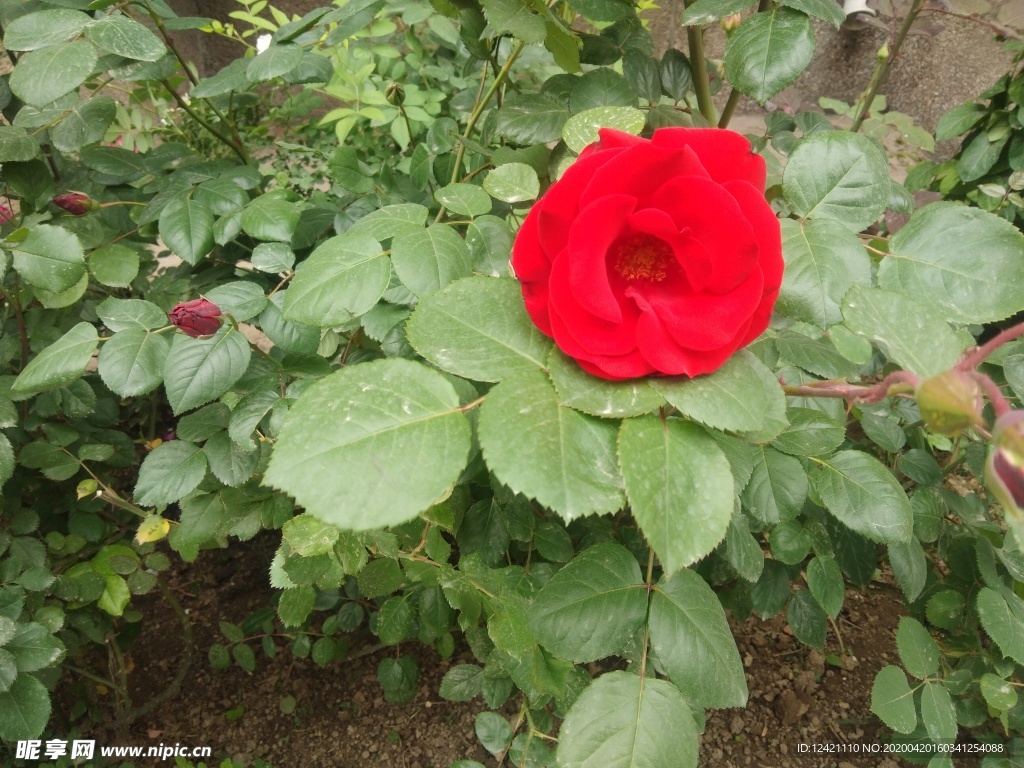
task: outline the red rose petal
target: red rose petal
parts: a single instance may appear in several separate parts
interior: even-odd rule
[[[652,235],[668,243],[672,248],[677,261],[682,269],[689,284],[684,290],[688,292],[701,290],[706,286],[712,275],[713,263],[711,256],[701,243],[693,239],[691,230],[687,229],[680,232],[672,218],[664,211],[653,207],[635,212],[630,218],[629,223],[633,231]]]
[[[515,238],[510,259],[513,272],[518,279],[524,282],[529,282],[539,280],[547,280],[551,267],[551,260],[542,245],[539,234],[538,227],[541,210],[540,206],[535,206],[527,216]]]
[[[571,289],[570,264],[568,259],[560,259],[555,262],[550,281],[550,315],[554,338],[559,347],[570,356],[611,355],[624,355],[637,349],[634,329],[638,313],[632,302],[622,302],[622,320],[618,322],[609,322],[594,315],[582,306]]]
[[[732,131],[713,128],[701,129],[681,128],[663,128],[655,131],[652,137],[653,144],[660,147],[675,148],[690,147],[700,159],[712,179],[720,183],[736,180],[747,181],[759,190],[764,190],[766,181],[766,167],[764,159],[751,150],[749,142],[741,135]]]
[[[620,356],[592,356],[588,358],[577,358],[577,362],[583,370],[593,375],[612,380],[621,380],[641,377],[659,372],[643,356],[640,352],[636,351],[628,355]]]
[[[782,282],[784,266],[781,241],[781,226],[770,206],[764,199],[763,195],[747,182],[729,182],[723,185],[736,200],[753,229],[759,248],[758,261],[764,275],[765,291],[773,291],[777,294]]]
[[[569,236],[569,247],[561,259],[567,259],[569,264],[569,278],[573,293],[581,306],[599,318],[614,323],[622,322],[621,298],[614,295],[609,279],[609,268],[607,260],[608,249],[623,232],[626,221],[636,205],[636,198],[626,195],[607,195],[584,208],[573,224]]]

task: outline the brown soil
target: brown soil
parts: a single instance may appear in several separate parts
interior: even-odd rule
[[[94,726],[89,736],[100,744],[211,746],[214,767],[226,756],[248,766],[261,759],[275,768],[446,768],[459,759],[475,759],[489,768],[498,766],[497,760],[482,749],[474,735],[474,716],[486,707],[479,699],[461,705],[441,700],[437,693],[442,676],[452,664],[473,661],[462,648],[449,661],[413,642],[401,650],[416,655],[421,667],[416,698],[407,706],[389,706],[375,677],[378,662],[396,649],[373,651],[375,639],[368,634],[355,640],[348,659],[321,669],[311,660],[294,658],[281,637],[278,654],[270,660],[257,649],[257,669],[251,676],[235,665],[225,671],[212,671],[206,657],[211,643],[224,641],[217,624],[221,619],[239,624],[252,612],[269,604],[272,593],[265,574],[274,542],[260,540],[228,550],[203,553],[194,565],[178,564],[168,580],[193,623],[195,654],[191,670],[178,696],[135,723],[125,739]],[[702,740],[701,765],[710,768],[769,766],[776,768],[895,768],[902,764],[878,754],[868,757],[846,754],[800,754],[799,744],[878,744],[886,734],[869,711],[871,685],[878,668],[895,660],[894,637],[903,603],[894,588],[884,584],[864,592],[850,590],[836,626],[842,635],[844,655],[832,627],[823,656],[794,639],[781,616],[763,622],[755,617],[732,625],[747,672],[750,697],[748,708],[710,712]],[[169,683],[181,656],[180,624],[157,592],[137,601],[146,622],[130,653],[132,702],[137,706]],[[289,697],[294,697],[294,711],[284,715],[281,703]],[[158,762],[141,760],[138,768]]]

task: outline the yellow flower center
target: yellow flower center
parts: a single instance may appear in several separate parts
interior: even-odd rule
[[[627,280],[647,280],[653,282],[660,282],[668,277],[670,267],[675,261],[672,249],[665,241],[647,234],[632,234],[618,240],[611,247],[610,254],[614,268],[620,276]]]

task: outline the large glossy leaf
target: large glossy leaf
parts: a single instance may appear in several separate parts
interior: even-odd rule
[[[400,234],[393,239],[391,257],[395,272],[404,285],[417,296],[424,296],[440,289],[457,279],[470,276],[473,270],[472,260],[466,241],[452,230],[449,226],[437,224],[415,233]]]
[[[690,708],[678,688],[666,681],[616,671],[604,674],[588,686],[573,705],[562,724],[557,751],[558,768],[651,768],[655,767],[697,768],[699,738]]]
[[[248,203],[242,212],[241,223],[242,230],[248,235],[258,240],[290,243],[300,220],[301,212],[295,204],[287,200],[276,190],[262,195]]]
[[[14,268],[22,278],[35,287],[55,293],[66,291],[76,285],[85,273],[85,265],[83,248],[77,236],[62,227],[44,224],[33,226],[24,240],[11,247]]]
[[[625,646],[644,621],[647,610],[647,595],[638,563],[630,552],[617,543],[602,543],[585,550],[554,575],[539,593],[528,611],[529,627],[536,639],[547,649],[559,657],[579,663],[591,662],[615,654]]]
[[[32,160],[40,153],[39,142],[23,128],[14,126],[4,125],[0,127],[0,162],[7,163],[22,162]]]
[[[942,310],[913,299],[904,294],[858,286],[854,286],[843,301],[842,308],[845,324],[850,330],[870,340],[881,348],[891,360],[901,367],[923,378],[929,378],[950,369],[956,362],[965,344],[950,328]]]
[[[790,157],[784,173],[783,191],[786,202],[799,217],[833,219],[854,232],[860,231],[876,220],[885,210],[891,187],[887,159],[883,150],[865,136],[845,131],[823,131],[814,133],[802,140]]]
[[[15,380],[11,389],[15,395],[25,396],[66,386],[82,376],[98,345],[98,335],[95,327],[89,323],[82,322],[78,324],[32,359]]]
[[[552,346],[550,340],[538,331],[527,315],[518,282],[505,278],[472,277],[456,281],[443,289],[422,299],[407,324],[408,342],[425,358],[442,369],[466,378],[482,381],[497,381],[519,372],[543,367]]]
[[[491,29],[496,33],[507,33],[526,43],[539,43],[543,41],[546,35],[546,29],[543,17],[535,12],[530,4],[521,0],[483,0],[482,7],[484,15]]]
[[[715,441],[696,424],[649,415],[623,421],[619,438],[619,455],[627,495],[634,517],[657,555],[666,573],[672,573],[702,558],[714,549],[724,538],[734,509],[734,485],[729,463]]]
[[[20,16],[9,23],[5,30],[3,43],[6,49],[14,51],[30,51],[65,42],[77,36],[90,20],[88,15],[80,11],[61,8],[30,13]]]
[[[742,707],[746,705],[748,693],[743,666],[737,647],[718,597],[701,577],[689,569],[683,569],[667,579],[663,578],[652,595],[649,620],[651,643],[659,662],[674,684],[699,706],[710,708]]]
[[[786,263],[781,291],[776,306],[776,311],[792,319],[814,324],[825,329],[841,320],[840,302],[853,283],[871,284],[870,260],[867,252],[860,244],[855,234],[838,222],[828,219],[816,219],[802,223],[785,218],[782,222],[783,254]]]
[[[136,502],[145,506],[156,506],[175,502],[192,492],[204,478],[207,468],[207,462],[202,448],[185,440],[173,440],[162,443],[148,454],[141,465],[134,494]]]
[[[51,711],[50,695],[44,685],[33,675],[19,675],[12,683],[9,690],[0,693],[0,738],[7,742],[29,739],[38,739],[49,719]]]
[[[79,87],[92,73],[98,59],[97,51],[91,43],[83,40],[76,40],[71,42],[49,46],[29,53],[20,58],[8,81],[12,92],[28,105],[42,107]]]
[[[686,26],[694,26],[707,24],[721,19],[749,8],[753,4],[752,0],[697,0],[686,8],[682,17],[682,24]]]
[[[881,288],[900,293],[933,306],[944,314],[947,320],[960,323],[980,323],[1000,320],[1024,309],[1024,282],[1020,278],[1024,265],[1024,235],[1004,219],[981,210],[953,203],[938,202],[918,210],[890,242],[890,251],[879,265],[878,280]]]
[[[310,256],[298,266],[285,298],[283,312],[286,319],[312,326],[323,327],[341,324],[356,316],[364,314],[377,303],[387,288],[391,274],[391,265],[378,242],[370,236],[361,234],[345,234],[331,238],[316,248]]]
[[[809,471],[812,486],[827,509],[848,527],[874,541],[885,543],[906,543],[913,534],[913,519],[910,503],[903,489],[890,471],[876,459],[861,451],[842,451],[829,459],[816,463]]]
[[[238,381],[248,366],[251,355],[251,349],[249,343],[238,329],[225,324],[214,336],[206,339],[192,338],[182,334],[175,335],[164,365],[164,381],[168,401],[174,413],[179,414],[210,402],[222,396]]]
[[[794,519],[799,514],[807,495],[808,483],[806,474],[799,460],[781,453],[770,447],[762,446],[758,450],[750,479],[742,493],[743,506],[753,515],[767,525]]]
[[[652,388],[649,379],[637,379],[625,381],[612,381],[594,376],[582,370],[578,364],[556,348],[552,350],[548,360],[549,373],[558,393],[560,403],[582,412],[606,418],[612,418],[641,415],[652,411],[664,404],[665,399]]]
[[[566,106],[546,96],[535,94],[522,94],[512,96],[497,112],[496,133],[519,144],[531,146],[561,139],[562,129],[570,114]]]
[[[1024,600],[1006,589],[998,591],[989,587],[983,587],[978,594],[977,601],[978,613],[982,626],[987,634],[995,641],[1002,653],[1024,665]]]
[[[195,199],[188,193],[173,199],[163,207],[159,220],[159,230],[161,238],[171,251],[189,263],[195,265],[203,257],[211,251],[214,245],[214,217],[208,207]]]
[[[912,692],[902,670],[895,666],[889,665],[882,668],[877,675],[872,688],[871,709],[887,726],[901,733],[908,734],[914,730],[918,722],[917,713]]]
[[[451,488],[465,467],[471,445],[468,419],[459,411],[459,399],[453,387],[442,375],[422,365],[405,360],[393,359],[353,366],[334,373],[307,390],[290,410],[280,433],[267,473],[265,482],[290,494],[310,513],[339,527],[356,530],[379,528],[404,522],[431,506]]]
[[[157,335],[140,328],[130,328],[114,334],[102,345],[98,361],[98,371],[101,378],[110,389],[121,397],[133,397],[152,391],[162,382],[165,361],[171,344],[164,335]]]
[[[651,386],[682,414],[716,429],[727,431],[754,432],[764,428],[766,415],[773,409],[785,408],[784,394],[780,385],[771,377],[775,385],[766,387],[763,374],[765,366],[749,351],[743,350],[731,358],[714,373],[694,378],[651,379]]]
[[[260,82],[284,75],[299,65],[303,57],[303,47],[293,44],[284,44],[276,45],[272,44],[264,51],[251,60],[247,66],[245,74],[248,80],[252,82]]]
[[[772,10],[757,13],[743,22],[730,38],[726,46],[724,62],[726,76],[738,90],[762,104],[795,80],[810,62],[814,47],[814,37],[808,15],[788,8],[779,7]]]
[[[124,15],[108,15],[91,22],[85,28],[85,35],[105,51],[129,59],[153,62],[161,58],[167,51],[164,43],[142,24]]]
[[[598,140],[600,128],[610,128],[636,135],[643,129],[645,122],[645,114],[634,107],[618,106],[602,106],[579,112],[571,117],[563,126],[562,137],[568,147],[577,153]]]

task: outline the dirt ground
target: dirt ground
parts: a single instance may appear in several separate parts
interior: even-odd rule
[[[375,677],[378,662],[396,649],[373,651],[375,638],[367,633],[355,639],[348,658],[321,669],[310,659],[295,659],[280,638],[276,658],[268,659],[257,649],[256,673],[249,675],[235,665],[224,671],[213,671],[206,658],[211,643],[225,641],[217,626],[220,619],[239,624],[254,610],[268,605],[271,594],[265,570],[275,546],[270,533],[252,543],[202,554],[194,565],[177,564],[168,581],[193,623],[195,654],[191,670],[178,696],[134,724],[125,742],[97,728],[89,736],[102,745],[121,743],[136,745],[178,744],[211,747],[216,760],[206,761],[211,767],[227,756],[247,766],[288,768],[447,768],[455,761],[472,758],[489,768],[503,766],[480,746],[474,735],[474,716],[487,708],[480,699],[457,705],[438,697],[439,682],[450,665],[473,661],[462,643],[450,660],[441,659],[433,650],[412,642],[401,651],[417,655],[421,669],[416,698],[406,706],[389,706]],[[895,588],[882,583],[862,592],[851,589],[836,626],[842,635],[843,649],[831,627],[824,656],[794,640],[781,616],[764,622],[756,617],[732,625],[747,673],[750,696],[748,708],[710,712],[702,739],[701,767],[765,766],[783,768],[897,768],[901,763],[880,757],[800,755],[799,744],[879,743],[885,735],[869,711],[872,680],[879,668],[895,660],[894,636],[903,604]],[[157,592],[138,601],[146,622],[129,655],[133,704],[140,705],[172,679],[182,650],[180,624]]]

